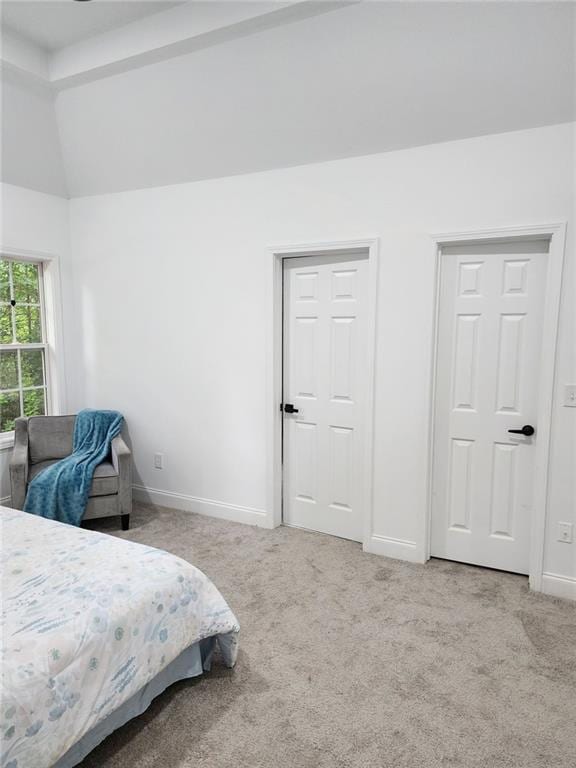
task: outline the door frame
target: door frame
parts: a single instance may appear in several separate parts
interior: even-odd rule
[[[379,261],[379,238],[367,238],[363,239],[272,246],[268,248],[268,290],[269,304],[267,314],[269,321],[267,325],[266,412],[267,452],[267,503],[269,527],[276,527],[282,523],[283,488],[282,445],[282,415],[279,407],[282,401],[283,371],[283,261],[289,258],[339,255],[353,251],[365,254],[368,261],[368,302],[366,324],[368,339],[367,379],[365,397],[365,417],[363,492],[364,505],[363,534],[363,548],[367,547],[372,534],[373,484],[374,404],[377,303],[377,284]]]
[[[490,242],[508,243],[520,240],[549,239],[549,247],[542,333],[541,368],[538,397],[537,420],[539,437],[536,448],[534,482],[534,503],[532,512],[529,575],[530,588],[541,592],[543,573],[545,534],[547,514],[549,466],[554,387],[555,383],[558,331],[566,234],[566,222],[553,224],[519,227],[509,227],[434,234],[435,281],[434,285],[432,355],[431,359],[428,443],[427,500],[424,523],[425,561],[431,557],[431,537],[433,498],[434,435],[435,421],[436,385],[440,297],[442,247],[446,245],[469,245]]]

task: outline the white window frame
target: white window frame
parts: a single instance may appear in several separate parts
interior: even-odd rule
[[[39,275],[42,322],[44,337],[43,343],[32,345],[14,345],[14,348],[43,348],[45,352],[46,414],[61,415],[65,401],[65,380],[64,375],[60,275],[59,260],[57,255],[48,253],[24,250],[0,246],[0,257],[16,261],[40,264]],[[14,440],[14,432],[0,433],[0,450],[12,447]]]

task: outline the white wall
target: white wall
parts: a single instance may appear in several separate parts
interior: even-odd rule
[[[69,231],[68,222],[68,201],[60,197],[41,193],[2,183],[0,187],[0,208],[1,216],[0,239],[0,250],[5,249],[30,251],[54,254],[59,257],[63,292],[68,296],[71,294],[68,240]],[[0,449],[0,502],[7,503],[10,492],[8,465],[11,448]],[[73,319],[65,306],[64,311],[64,327],[73,324]],[[64,350],[58,350],[60,364],[65,375],[65,365]]]
[[[71,405],[117,408],[125,413],[133,446],[139,484],[173,495],[155,495],[166,503],[257,520],[251,511],[266,509],[266,347],[269,245],[381,237],[381,267],[378,290],[374,534],[422,545],[426,484],[434,261],[430,233],[567,221],[571,217],[573,152],[571,125],[563,125],[225,179],[71,200],[70,209],[74,269],[75,333],[69,352]],[[553,433],[553,461],[545,570],[576,580],[576,546],[556,543],[554,533],[557,520],[576,521],[574,474],[576,410],[561,407],[561,385],[576,380],[574,317],[574,240],[569,238],[563,300]],[[153,470],[153,452],[165,452],[165,470]]]

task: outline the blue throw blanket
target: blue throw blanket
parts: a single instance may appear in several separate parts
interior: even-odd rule
[[[111,442],[120,432],[123,420],[122,415],[115,411],[87,410],[80,411],[76,417],[73,440],[73,453],[45,469],[30,482],[23,510],[43,517],[78,526],[82,520],[88,499],[94,472],[97,466],[106,459],[110,451]]]

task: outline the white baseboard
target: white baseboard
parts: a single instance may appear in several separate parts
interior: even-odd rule
[[[0,506],[10,507],[11,503],[11,496],[8,496],[0,498]]]
[[[135,500],[185,511],[241,523],[263,527],[271,527],[268,514],[263,510],[256,509],[177,493],[147,487],[139,485],[133,485],[133,495]]]
[[[576,600],[576,578],[568,577],[546,572],[542,574],[541,592],[553,596],[572,600]]]
[[[423,564],[425,561],[422,556],[416,543],[412,541],[382,536],[377,534],[373,534],[363,548],[365,552],[380,555],[391,558],[398,559]]]

